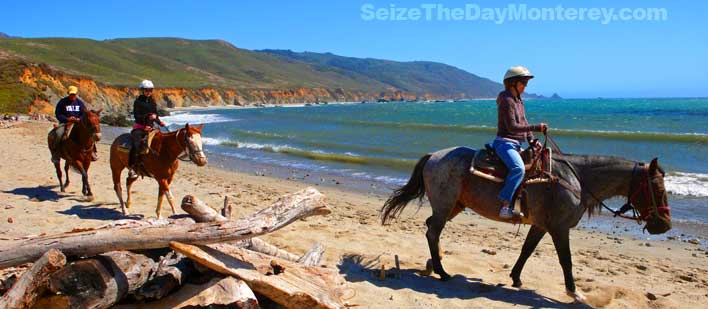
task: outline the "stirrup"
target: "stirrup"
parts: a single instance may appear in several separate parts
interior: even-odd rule
[[[508,206],[502,206],[499,213],[500,218],[505,219],[510,219],[514,217],[514,213],[512,208]]]

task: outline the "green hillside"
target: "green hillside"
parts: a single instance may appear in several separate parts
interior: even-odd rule
[[[191,40],[175,38],[152,38],[118,39],[99,41],[87,39],[63,38],[40,38],[34,39],[12,38],[1,38],[0,49],[35,63],[45,63],[70,73],[91,77],[106,84],[132,87],[146,77],[155,81],[159,87],[180,87],[191,88],[212,87],[239,88],[269,88],[320,87],[334,89],[358,90],[373,93],[396,90],[417,94],[427,93],[445,97],[494,97],[502,85],[448,65],[432,62],[400,62],[384,60],[344,57],[331,54],[305,53],[277,50],[256,51],[241,49],[221,40]]]

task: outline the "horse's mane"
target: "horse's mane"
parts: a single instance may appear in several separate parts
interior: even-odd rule
[[[611,166],[633,165],[638,162],[618,156],[598,155],[574,154],[567,153],[558,157],[554,157],[554,161],[562,161],[564,160],[574,165],[577,172],[582,174],[583,170],[587,170],[599,168],[604,168]],[[593,216],[596,212],[601,214],[602,208],[602,201],[618,197],[627,197],[622,193],[617,192],[617,193],[599,201],[589,194],[588,194],[586,199],[581,198],[581,203],[584,203],[589,217]],[[585,179],[580,182],[585,183],[589,180]],[[582,170],[578,167],[582,165]]]

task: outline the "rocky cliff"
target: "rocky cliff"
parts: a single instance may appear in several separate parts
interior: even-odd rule
[[[262,104],[272,104],[276,105],[300,103],[370,101],[375,101],[382,98],[391,101],[422,99],[437,99],[432,95],[418,96],[397,91],[373,93],[369,93],[361,91],[350,91],[339,88],[335,89],[319,88],[265,89],[169,88],[157,88],[154,94],[160,106],[171,108],[198,106],[227,106],[231,105],[244,106]],[[24,103],[27,108],[26,112],[53,113],[53,107],[60,98],[65,96],[68,86],[75,85],[79,87],[79,96],[92,108],[97,109],[101,108],[110,112],[123,112],[127,111],[138,94],[138,89],[131,87],[122,87],[103,84],[88,77],[69,74],[52,68],[46,65],[23,62],[15,62],[18,85],[34,89],[33,93],[15,99]]]

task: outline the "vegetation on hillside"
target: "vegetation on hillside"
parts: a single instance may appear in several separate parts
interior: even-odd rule
[[[447,65],[433,62],[400,62],[385,60],[344,57],[331,54],[305,53],[277,50],[252,51],[238,48],[222,40],[191,40],[175,38],[151,38],[119,39],[99,41],[87,39],[63,38],[39,38],[35,39],[3,38],[0,42],[0,48],[34,63],[45,63],[69,73],[91,77],[98,81],[109,85],[134,87],[140,80],[148,78],[156,81],[159,87],[203,88],[208,87],[240,89],[249,88],[280,89],[304,87],[311,88],[316,87],[373,93],[394,91],[452,97],[487,97],[495,95],[502,85]]]

